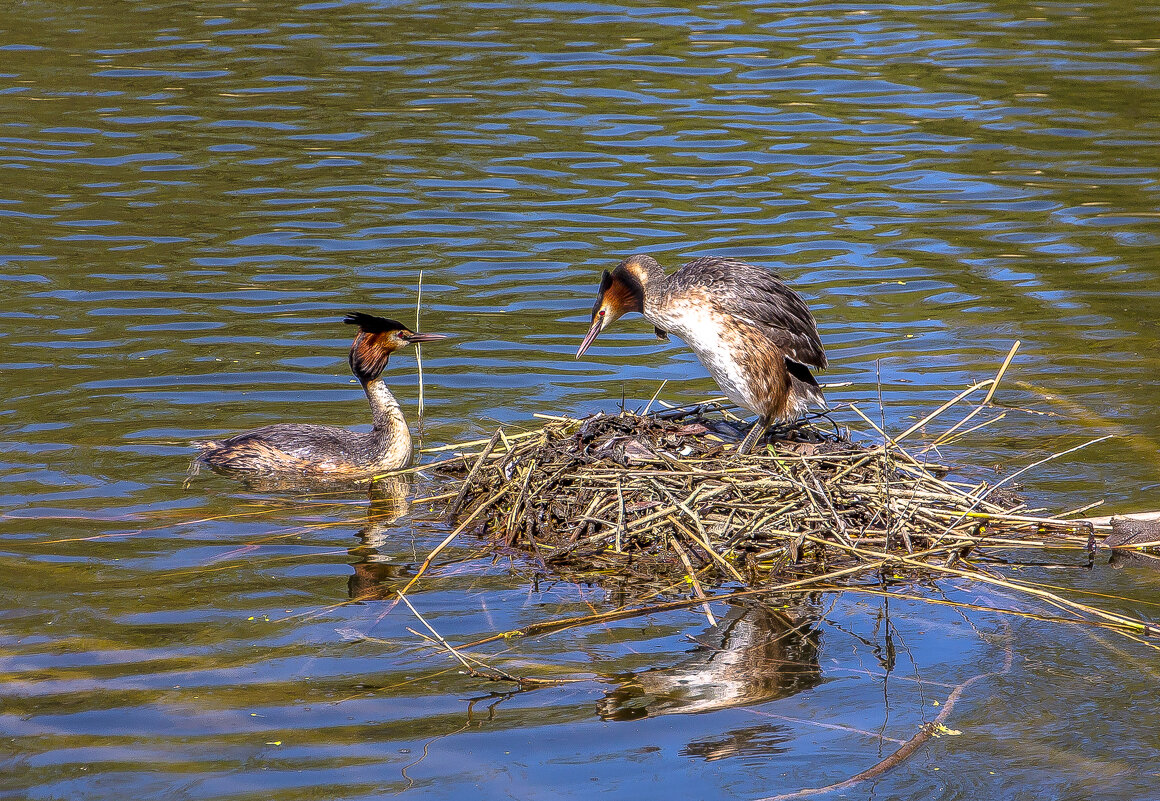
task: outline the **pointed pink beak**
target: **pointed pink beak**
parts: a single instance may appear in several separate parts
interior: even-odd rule
[[[576,357],[578,360],[588,349],[601,331],[605,313],[603,310],[598,312],[589,330],[577,352]]]

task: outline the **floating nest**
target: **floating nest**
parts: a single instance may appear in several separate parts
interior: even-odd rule
[[[730,582],[752,587],[822,575],[850,580],[870,570],[897,575],[950,567],[980,546],[1003,547],[1067,540],[1091,551],[1091,525],[1019,514],[1023,500],[1000,487],[949,480],[947,468],[925,463],[891,441],[881,445],[860,444],[815,423],[799,424],[747,455],[736,453],[742,431],[718,412],[700,406],[645,415],[626,412],[583,419],[554,418],[540,429],[511,436],[502,431],[436,468],[461,480],[461,488],[447,511],[461,530],[474,531],[502,551],[523,551],[554,573],[570,577],[603,575],[652,582],[702,593],[702,587]]]

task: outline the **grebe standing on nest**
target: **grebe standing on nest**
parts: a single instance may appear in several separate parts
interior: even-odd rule
[[[670,332],[685,340],[731,401],[757,414],[759,419],[738,450],[747,453],[774,422],[794,420],[804,414],[810,402],[825,405],[823,394],[809,368],[825,369],[827,360],[814,319],[802,298],[774,273],[734,259],[704,256],[688,263],[669,277],[652,257],[638,254],[627,258],[611,271],[603,272],[598,298],[593,308],[591,326],[576,355],[581,357],[601,332],[627,312],[640,312],[662,339]]]
[[[196,460],[217,469],[255,474],[290,474],[315,477],[359,477],[396,470],[410,463],[412,452],[410,431],[398,403],[381,378],[392,353],[408,344],[445,339],[444,335],[414,333],[398,321],[356,312],[347,315],[342,322],[359,326],[359,331],[351,346],[349,361],[352,372],[362,385],[370,404],[374,426],[370,432],[361,433],[334,426],[309,424],[277,424],[267,426],[220,441],[194,442],[202,450]]]

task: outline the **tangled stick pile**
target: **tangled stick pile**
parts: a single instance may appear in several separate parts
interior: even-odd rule
[[[695,408],[644,416],[629,412],[580,420],[557,419],[537,430],[508,438],[501,430],[483,447],[439,468],[462,477],[462,488],[448,511],[463,523],[473,524],[499,548],[527,551],[554,571],[571,575],[615,570],[616,576],[668,583],[687,581],[700,594],[701,586],[735,581],[747,586],[838,572],[847,577],[882,568],[885,560],[904,570],[952,563],[978,545],[1040,544],[1045,535],[1077,545],[1089,543],[1090,527],[1080,522],[1019,517],[1017,496],[984,485],[970,485],[941,478],[944,470],[926,465],[892,442],[873,447],[855,444],[812,425],[799,426],[786,437],[747,455],[738,454],[728,424]]]

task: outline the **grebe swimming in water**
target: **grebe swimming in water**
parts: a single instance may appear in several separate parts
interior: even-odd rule
[[[741,453],[750,450],[773,422],[797,419],[812,402],[825,406],[823,394],[809,368],[825,369],[827,360],[814,319],[802,298],[774,273],[730,258],[706,257],[689,262],[669,277],[652,257],[638,254],[627,258],[611,271],[603,272],[598,298],[593,308],[591,326],[576,355],[582,356],[601,332],[627,312],[640,312],[662,339],[670,332],[685,340],[731,401],[757,414],[759,419],[740,447]]]
[[[374,426],[370,432],[361,433],[334,426],[309,424],[275,424],[237,435],[223,441],[206,441],[193,443],[202,450],[197,461],[217,469],[255,474],[288,474],[319,477],[358,477],[396,470],[410,463],[412,452],[410,431],[398,403],[381,378],[392,353],[408,344],[445,339],[444,335],[414,333],[398,321],[356,312],[347,315],[342,322],[360,327],[350,349],[349,361],[352,372],[362,385],[369,400]]]

